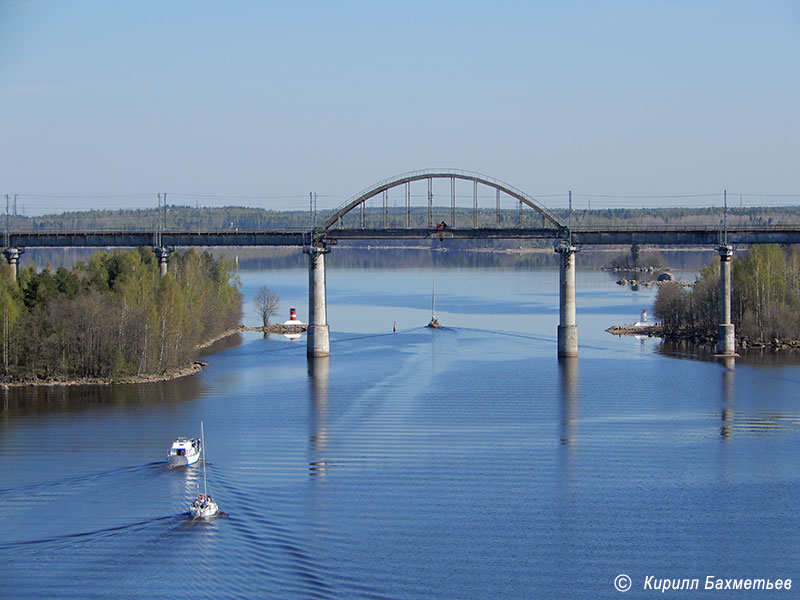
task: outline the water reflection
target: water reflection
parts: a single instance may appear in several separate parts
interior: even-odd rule
[[[577,357],[563,357],[559,359],[559,367],[561,382],[561,433],[560,440],[562,445],[571,446],[577,443],[577,414],[578,368],[578,361]]]
[[[679,358],[703,361],[706,362],[713,362],[717,360],[715,356],[715,346],[710,343],[693,342],[688,340],[672,340],[662,338],[655,351],[660,355],[672,358]]]
[[[310,417],[311,433],[310,437],[311,457],[309,464],[310,476],[324,476],[327,471],[327,463],[324,457],[328,442],[328,391],[330,371],[329,357],[308,358],[308,372],[311,384],[311,413]]]
[[[662,339],[655,349],[656,353],[666,357],[696,360],[706,362],[715,362],[721,359],[716,354],[716,346],[713,340],[699,341],[681,340]],[[737,348],[738,357],[737,362],[741,365],[772,366],[796,366],[800,358],[800,352],[792,349],[758,348]],[[725,368],[731,368],[724,361]]]
[[[129,405],[156,404],[189,401],[194,399],[201,393],[200,380],[195,374],[173,380],[149,383],[98,385],[36,385],[4,388],[3,414],[28,415],[40,415],[58,412],[71,412],[107,406],[116,407]]]
[[[170,479],[172,483],[173,493],[170,495],[175,498],[183,498],[182,506],[188,506],[192,499],[196,498],[202,491],[202,463],[199,461],[193,465],[172,468],[164,467],[170,471]]]
[[[573,470],[577,459],[578,425],[578,357],[560,357],[558,362],[560,377],[560,442],[562,449],[560,458],[561,466],[561,473],[560,482],[562,486],[562,492],[567,499],[573,495]]]
[[[722,425],[720,431],[720,436],[724,441],[728,441],[732,438],[733,432],[734,408],[734,385],[735,359],[732,357],[725,357],[720,360],[725,368],[722,374],[722,397],[723,401],[722,418]]]
[[[722,403],[720,436],[723,441],[731,441],[735,433],[742,434],[766,435],[794,429],[800,426],[800,414],[783,410],[768,410],[758,407],[739,406],[737,411],[735,404],[735,370],[736,362],[742,363],[741,358],[735,360],[727,357],[721,360],[724,367],[722,374]]]
[[[639,342],[639,349],[641,353],[648,353],[649,349],[647,344],[648,340],[648,336],[637,335],[633,337]]]
[[[201,349],[198,355],[200,357],[213,355],[233,347],[240,346],[242,343],[243,338],[241,333],[235,333],[235,334],[224,337]]]

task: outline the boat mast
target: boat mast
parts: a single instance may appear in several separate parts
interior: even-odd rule
[[[432,318],[434,318],[435,314],[435,269],[433,272],[432,299]]]
[[[203,467],[204,489],[204,497],[206,498],[208,497],[207,488],[206,469],[205,448],[204,434],[203,421],[201,421],[201,442],[203,458]]]

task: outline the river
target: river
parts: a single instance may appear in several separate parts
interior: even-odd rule
[[[557,360],[558,276],[556,268],[436,268],[436,307],[443,329],[429,330],[433,270],[328,267],[331,358],[307,362],[304,341],[246,332],[217,344],[204,359],[210,364],[202,374],[159,384],[12,389],[3,391],[0,419],[0,598],[591,598],[619,596],[613,584],[621,573],[632,578],[627,598],[660,595],[646,586],[663,578],[698,579],[699,591],[681,591],[681,597],[707,597],[705,577],[788,579],[800,576],[800,460],[800,366],[745,358],[732,370],[708,358],[665,351],[658,340],[610,336],[604,328],[637,320],[641,308],[652,306],[655,291],[617,287],[611,274],[579,269],[577,276],[578,360]],[[199,435],[201,419],[205,424],[209,485],[224,514],[207,522],[191,522],[185,511],[203,483],[201,466],[168,470],[163,459],[174,437]],[[242,289],[248,299],[265,283],[282,296],[280,322],[296,306],[300,320],[307,315],[307,270],[295,268],[241,271]],[[742,591],[736,597],[771,597],[769,592]],[[246,306],[246,324],[258,324],[252,305]]]

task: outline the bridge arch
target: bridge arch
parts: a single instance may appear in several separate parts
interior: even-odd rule
[[[422,170],[401,174],[382,181],[364,190],[331,213],[316,231],[322,233],[331,230],[339,221],[342,217],[362,204],[387,190],[415,181],[438,179],[455,179],[471,181],[493,188],[512,197],[540,214],[543,219],[559,229],[566,228],[566,223],[537,201],[520,190],[499,180],[474,172],[461,170],[447,169],[432,169]]]

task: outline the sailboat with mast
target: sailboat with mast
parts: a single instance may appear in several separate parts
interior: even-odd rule
[[[435,270],[433,274],[432,299],[432,306],[431,319],[427,326],[427,327],[432,328],[442,328],[435,311]]]
[[[203,479],[204,487],[203,494],[201,494],[194,500],[190,506],[189,512],[193,519],[212,517],[218,513],[219,509],[217,504],[208,493],[206,469],[205,444],[204,439],[204,425],[201,420],[201,443],[203,459]]]

